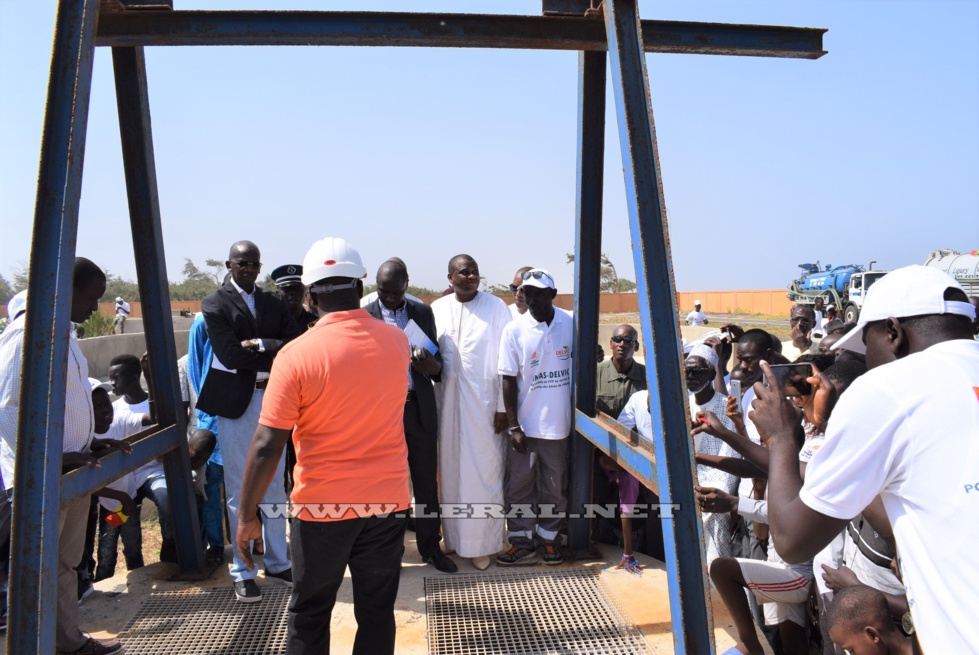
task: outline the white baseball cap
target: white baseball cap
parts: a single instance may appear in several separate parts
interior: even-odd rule
[[[88,380],[92,391],[98,389],[102,389],[110,393],[112,392],[112,387],[111,383],[107,382],[102,382],[95,378],[90,377]]]
[[[121,297],[116,297],[115,300],[117,302],[123,302],[123,298]]]
[[[308,286],[324,278],[339,277],[358,279],[363,278],[367,273],[359,254],[345,239],[334,237],[326,237],[314,243],[306,253],[303,263],[302,283]]]
[[[25,289],[16,294],[8,301],[7,308],[7,316],[10,321],[12,321],[22,312],[26,311],[27,299],[27,290]]]
[[[970,302],[944,300],[945,293],[950,287],[965,292],[956,280],[937,268],[918,265],[912,265],[887,273],[868,290],[856,328],[833,344],[832,350],[841,349],[858,353],[866,353],[866,347],[863,337],[867,324],[889,318],[902,318],[916,316],[951,314],[965,316],[971,320],[975,319],[975,309]]]
[[[702,305],[702,304],[700,300],[695,300],[694,305],[697,306]]]
[[[523,281],[519,288],[532,287],[547,289],[556,289],[555,282],[552,275],[544,269],[536,268],[522,274]]]

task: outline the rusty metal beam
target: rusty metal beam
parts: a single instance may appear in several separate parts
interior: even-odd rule
[[[303,11],[165,11],[161,12],[126,12],[104,15],[100,21],[96,44],[100,46],[249,45],[282,45],[505,48],[592,51],[608,50],[603,22],[590,18],[547,16]],[[821,44],[825,29],[647,20],[641,23],[645,52],[803,58],[816,59],[825,54]]]

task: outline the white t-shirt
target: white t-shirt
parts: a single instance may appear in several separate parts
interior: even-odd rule
[[[131,309],[130,304],[124,301],[122,302],[116,302],[116,315],[119,316],[125,317],[129,316]]]
[[[979,624],[974,619],[974,608],[979,606],[979,574],[974,547],[979,541],[979,342],[961,339],[942,343],[874,369],[857,379],[840,399],[828,424],[825,442],[810,461],[800,498],[806,505],[827,516],[851,520],[880,494],[894,531],[910,608],[923,652],[933,654],[973,652],[979,641]]]
[[[133,404],[126,402],[125,397],[121,397],[112,403],[114,411],[117,414],[121,412],[129,412],[137,414],[144,414],[149,413],[149,399]]]
[[[518,319],[521,315],[517,306],[515,303],[514,303],[507,306],[510,312],[513,319]]]
[[[517,377],[518,390],[518,419],[522,429],[528,437],[547,439],[562,439],[569,436],[572,422],[572,381],[573,319],[565,312],[556,307],[550,325],[537,322],[529,311],[505,326],[501,340],[498,370],[500,375]]]
[[[705,324],[706,320],[706,316],[705,312],[701,311],[694,310],[689,312],[686,318],[687,323],[692,326],[701,326]]]
[[[649,409],[649,403],[648,398],[649,394],[647,390],[637,392],[632,395],[621,412],[618,418],[618,422],[627,427],[636,429],[642,437],[651,442],[653,441],[653,429],[652,420]]]

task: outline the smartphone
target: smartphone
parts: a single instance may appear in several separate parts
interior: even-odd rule
[[[729,395],[734,397],[737,402],[738,411],[741,412],[742,391],[741,384],[741,380],[729,380]]]
[[[812,366],[810,362],[801,364],[791,364],[771,365],[770,368],[774,377],[775,386],[780,389],[785,396],[808,396],[812,390],[806,379],[812,376]],[[764,386],[768,389],[772,389],[772,380],[766,376]]]

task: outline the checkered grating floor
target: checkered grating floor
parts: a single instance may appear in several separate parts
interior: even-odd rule
[[[285,653],[286,631],[286,610],[291,593],[289,588],[264,586],[262,590],[263,598],[259,603],[238,603],[230,587],[154,593],[149,596],[119,637],[128,655],[258,655]]]
[[[578,567],[475,575],[460,575],[429,577],[425,580],[430,655],[560,654],[583,653],[601,655],[647,654],[651,652],[639,632],[611,596],[597,569]]]

